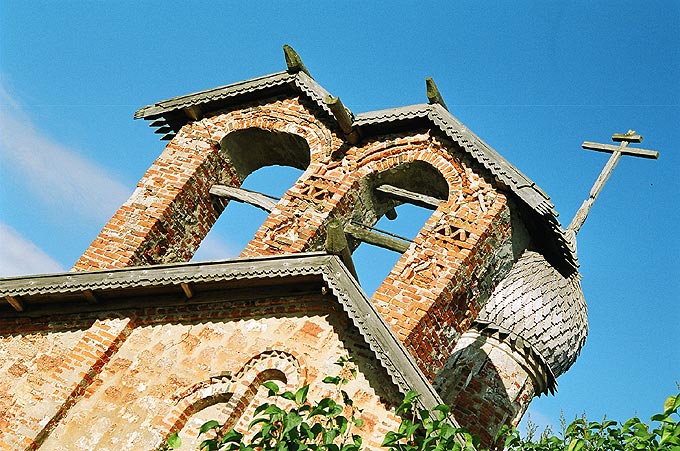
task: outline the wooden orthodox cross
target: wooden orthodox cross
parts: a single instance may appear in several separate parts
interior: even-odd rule
[[[625,134],[613,134],[612,140],[621,144],[619,146],[607,144],[603,144],[585,141],[582,145],[583,148],[593,150],[610,153],[612,154],[590,191],[589,198],[585,200],[577,212],[567,229],[577,233],[585,221],[590,210],[600,192],[610,176],[622,155],[628,155],[646,158],[658,159],[658,151],[632,148],[628,148],[628,144],[632,142],[638,143],[642,141],[642,136],[635,134],[635,130],[630,130]]]

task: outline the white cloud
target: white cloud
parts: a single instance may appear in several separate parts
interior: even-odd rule
[[[0,277],[45,273],[61,272],[65,270],[61,265],[30,241],[26,239],[11,227],[1,222],[0,223]]]
[[[64,211],[100,221],[107,220],[129,195],[131,190],[107,174],[106,171],[64,146],[54,142],[36,129],[19,104],[0,82],[0,160],[11,167],[28,189],[32,191],[49,206],[57,206]]]
[[[219,260],[223,259],[234,258],[238,256],[239,252],[232,244],[221,238],[211,230],[203,240],[201,243],[199,248],[192,259],[193,262],[202,261]]]

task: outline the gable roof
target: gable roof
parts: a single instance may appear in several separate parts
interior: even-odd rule
[[[437,129],[460,146],[471,157],[493,175],[500,184],[513,194],[537,216],[542,226],[541,235],[549,238],[546,242],[548,251],[556,255],[571,270],[579,267],[574,243],[562,228],[550,197],[532,181],[439,104],[419,104],[351,115],[353,119],[352,127],[360,131],[364,137],[390,130],[406,131],[417,120]],[[331,94],[303,71],[294,72],[284,71],[220,87],[172,98],[140,108],[134,115],[135,119],[152,120],[151,126],[166,134],[164,139],[171,139],[180,128],[191,120],[192,114],[189,110],[198,108],[203,114],[248,101],[285,93],[302,94],[322,110],[335,122],[334,116],[325,101]]]
[[[345,314],[356,327],[396,385],[404,394],[412,389],[420,393],[423,406],[430,409],[443,402],[410,355],[366,296],[338,257],[317,252],[268,257],[235,259],[218,261],[137,267],[107,270],[5,278],[0,278],[0,294],[8,303],[0,306],[0,315],[5,318],[18,317],[42,317],[64,311],[64,305],[68,304],[71,311],[79,313],[139,308],[140,295],[154,295],[155,303],[163,294],[174,294],[173,298],[184,305],[192,302],[178,295],[186,293],[183,284],[188,284],[192,292],[198,293],[218,290],[231,292],[239,288],[268,287],[294,287],[297,291],[302,286],[312,287],[317,292],[329,291],[342,307]],[[219,302],[229,302],[229,297],[225,295]],[[97,303],[85,302],[97,298]],[[23,311],[17,311],[17,305],[22,306]]]

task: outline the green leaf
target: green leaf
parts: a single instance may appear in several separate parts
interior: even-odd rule
[[[262,383],[262,385],[268,389],[269,389],[269,396],[271,396],[276,395],[279,391],[279,387],[275,382],[271,381],[267,381]]]
[[[343,403],[348,406],[352,406],[353,405],[353,401],[350,396],[349,396],[345,390],[341,390],[341,394],[343,399]]]
[[[298,405],[305,403],[306,401],[309,388],[309,385],[306,385],[297,390],[295,394],[295,400]]]
[[[280,395],[280,396],[285,399],[292,401],[295,401],[296,399],[296,395],[291,392],[285,392]]]
[[[199,436],[204,433],[208,432],[211,429],[216,429],[220,427],[220,425],[217,421],[213,420],[210,420],[202,425],[199,430]]]
[[[364,424],[364,420],[360,418],[353,418],[353,423],[356,427],[361,428]]]
[[[328,376],[324,378],[323,381],[325,383],[336,385],[340,385],[342,379],[338,376],[332,377],[333,376]]]
[[[217,440],[213,439],[209,439],[202,441],[198,449],[201,451],[216,451],[218,448]]]
[[[410,403],[417,399],[419,396],[419,395],[416,391],[412,390],[409,390],[407,394],[405,396],[403,402],[406,403]]]
[[[573,439],[570,443],[568,447],[568,451],[579,451],[583,448],[585,443],[583,440],[579,439]]]
[[[286,416],[284,421],[285,427],[283,432],[286,434],[292,430],[296,428],[301,424],[303,420],[297,412],[291,410]]]
[[[238,443],[242,440],[243,436],[244,435],[238,432],[233,429],[230,429],[223,437],[221,440],[222,443],[229,443],[231,442]]]
[[[336,429],[330,429],[324,433],[323,441],[324,445],[328,445],[332,444],[338,434]]]
[[[182,441],[177,432],[175,432],[168,436],[167,440],[166,440],[171,449],[176,449],[182,446]]]
[[[404,435],[393,431],[389,431],[385,436],[381,445],[381,446],[386,447],[390,447],[396,445],[404,436]]]

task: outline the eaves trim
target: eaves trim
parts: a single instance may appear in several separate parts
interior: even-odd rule
[[[58,294],[67,294],[76,292],[133,288],[245,279],[272,278],[306,275],[321,275],[349,318],[358,329],[394,382],[405,395],[410,389],[420,393],[420,401],[423,407],[431,409],[444,402],[417,366],[414,360],[385,322],[337,256],[331,256],[322,252],[247,259],[238,259],[210,262],[127,268],[86,272],[76,272],[28,277],[0,278],[0,297],[13,297],[42,295],[48,297]]]

